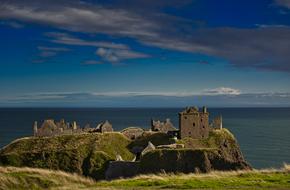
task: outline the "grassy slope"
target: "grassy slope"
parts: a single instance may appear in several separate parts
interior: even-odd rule
[[[174,175],[163,174],[159,175],[145,175],[129,179],[116,180],[109,182],[94,182],[93,180],[79,176],[58,171],[53,171],[41,169],[7,167],[0,167],[0,189],[45,189],[106,189],[176,189],[290,189],[290,167],[289,165],[280,170],[262,170],[246,171],[224,172],[214,172],[207,174],[194,174],[184,175],[186,174]]]
[[[36,168],[45,168],[58,170],[58,169],[69,172],[81,174],[99,179],[104,178],[104,173],[105,165],[110,160],[114,160],[117,154],[121,155],[124,160],[131,160],[134,156],[127,148],[128,144],[132,142],[119,133],[106,133],[102,134],[96,133],[91,134],[66,135],[47,138],[48,137],[40,138],[31,137],[19,139],[11,143],[0,151],[0,165],[9,166],[22,167],[24,166]]]
[[[121,134],[116,132],[110,133],[103,133],[105,134],[97,133],[89,133],[69,135],[65,135],[53,137],[44,137],[40,138],[36,137],[29,137],[18,139],[14,141],[5,147],[1,150],[1,154],[26,153],[46,151],[56,150],[60,151],[65,150],[71,150],[73,151],[77,150],[85,154],[92,150],[98,150],[103,151],[111,157],[115,158],[116,154],[120,154],[126,159],[132,159],[133,155],[128,151],[126,147],[131,141],[126,138]]]

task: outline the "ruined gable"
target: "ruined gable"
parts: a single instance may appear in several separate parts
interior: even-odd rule
[[[158,121],[160,120],[154,121],[156,120],[151,120],[151,130],[154,131],[160,132],[167,133],[170,131],[175,131],[177,130],[173,125],[170,120],[170,119],[167,118],[164,122]]]
[[[105,122],[98,124],[97,128],[96,129],[97,132],[102,132],[100,133],[109,132],[113,132],[112,123],[111,125],[107,119]]]

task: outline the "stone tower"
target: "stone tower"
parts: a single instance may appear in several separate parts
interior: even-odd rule
[[[37,136],[38,132],[38,126],[37,121],[35,121],[33,126],[33,130],[34,136]]]
[[[73,121],[72,128],[73,130],[77,130],[78,126],[77,128],[77,124],[76,121]]]
[[[210,131],[209,122],[209,114],[207,111],[206,107],[203,107],[201,113],[197,107],[188,107],[183,111],[179,113],[179,120],[180,134],[180,138],[189,137],[197,139],[205,138],[208,137],[209,131]]]
[[[222,117],[221,115],[219,116],[215,118],[214,117],[213,124],[213,128],[218,129],[222,129],[223,128]]]

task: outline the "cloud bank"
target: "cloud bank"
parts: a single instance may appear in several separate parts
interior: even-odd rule
[[[6,98],[4,97],[0,97],[0,107],[28,107],[26,106],[35,107],[80,107],[182,107],[190,105],[194,105],[201,106],[205,105],[211,107],[290,107],[290,93],[238,93],[231,90],[223,90],[223,94],[213,91],[209,94],[180,93],[148,92],[88,92],[84,93],[82,92],[44,93],[30,94]]]

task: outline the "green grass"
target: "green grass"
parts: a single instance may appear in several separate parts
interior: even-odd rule
[[[109,181],[104,181],[96,182],[92,179],[83,177],[75,174],[71,174],[59,171],[55,171],[42,169],[7,167],[0,167],[0,189],[4,190],[41,189],[50,189],[54,190],[59,189],[68,189],[72,190],[79,189],[84,189],[88,190],[95,189],[127,189],[125,190],[142,189],[148,190],[155,189],[236,189],[250,190],[255,189],[261,190],[264,189],[272,190],[277,189],[283,190],[290,189],[290,166],[285,164],[285,167],[279,170],[270,169],[266,170],[239,171],[219,172],[213,172],[206,174],[170,174],[148,175],[142,175],[134,178]]]
[[[104,171],[106,166],[110,160],[114,160],[117,154],[121,155],[124,160],[131,160],[134,156],[127,148],[131,141],[119,133],[114,133],[106,133],[102,134],[98,133],[89,134],[67,135],[52,137],[45,137],[41,138],[35,137],[25,138],[19,139],[11,143],[0,151],[0,165],[20,167],[28,166],[26,167],[44,168],[67,171],[68,172],[77,173],[92,177],[96,179],[104,179]]]
[[[133,189],[137,188],[146,189],[290,189],[290,172],[284,169],[282,170],[265,170],[257,171],[259,170],[249,171],[223,172],[214,172],[207,174],[193,174],[185,175],[187,174],[172,175],[168,174],[140,176],[132,179],[127,179],[117,180],[109,182],[100,182],[96,185],[103,187],[114,187],[118,189]]]

